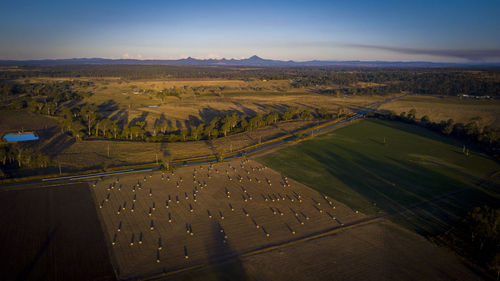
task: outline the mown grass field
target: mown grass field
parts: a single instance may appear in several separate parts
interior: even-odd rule
[[[394,219],[407,227],[425,235],[435,235],[447,229],[473,207],[487,204],[496,206],[500,201],[500,190],[497,179],[487,179],[496,171],[500,170],[500,164],[474,151],[470,156],[463,155],[461,143],[416,126],[388,121],[371,120],[356,123],[303,142],[260,157],[258,160],[288,176],[367,214],[398,213]]]

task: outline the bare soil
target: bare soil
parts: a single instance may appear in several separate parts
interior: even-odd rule
[[[116,279],[110,261],[102,230],[91,193],[86,183],[81,183],[41,188],[40,187],[0,191],[0,280],[80,280],[84,281],[95,280],[103,281]]]

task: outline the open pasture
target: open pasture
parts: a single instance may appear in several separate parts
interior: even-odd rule
[[[434,236],[450,229],[453,224],[461,220],[466,213],[474,207],[483,205],[498,206],[500,191],[497,172],[497,178],[491,176],[500,169],[498,162],[480,153],[472,151],[467,155],[463,152],[464,144],[454,139],[446,137],[420,127],[399,122],[368,120],[347,126],[298,144],[281,149],[258,158],[260,162],[302,183],[367,214],[376,214],[381,213],[396,214],[395,220],[420,234]]]
[[[106,227],[106,234],[116,262],[115,267],[121,279],[158,274],[220,259],[340,226],[367,217],[344,205],[251,160],[239,159],[228,162],[192,167],[184,167],[168,173],[133,174],[91,183],[100,213]]]

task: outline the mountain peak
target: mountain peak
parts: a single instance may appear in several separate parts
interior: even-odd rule
[[[247,59],[250,60],[263,60],[263,59],[256,55],[254,55],[249,58]]]

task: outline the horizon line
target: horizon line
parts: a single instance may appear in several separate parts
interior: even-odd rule
[[[491,61],[487,62],[481,61],[475,61],[461,62],[457,61],[453,62],[437,61],[413,60],[364,60],[356,59],[352,60],[334,59],[328,59],[324,60],[320,59],[300,60],[295,60],[291,59],[287,60],[268,58],[263,58],[257,55],[252,55],[252,56],[241,58],[228,58],[224,57],[220,58],[199,58],[190,56],[179,58],[126,58],[122,57],[118,58],[100,57],[81,57],[59,58],[38,58],[20,59],[0,58],[0,62],[13,61],[11,62],[48,61],[80,60],[88,60],[97,59],[117,61],[145,61],[143,62],[152,61],[176,61],[192,59],[202,61],[208,61],[212,60],[221,61],[225,60],[228,61],[239,61],[252,59],[252,58],[269,61],[289,63],[325,62],[353,62],[368,63],[372,62],[387,63],[417,63],[440,64],[474,65],[500,64],[500,61]]]

